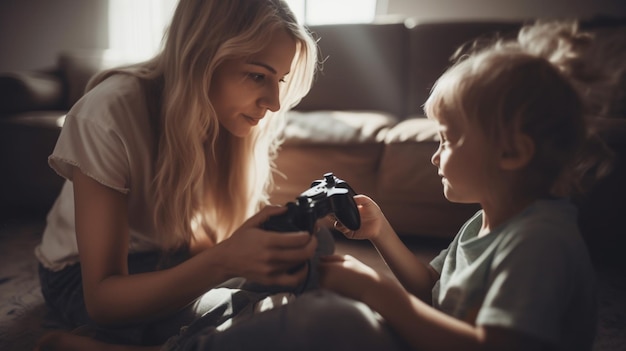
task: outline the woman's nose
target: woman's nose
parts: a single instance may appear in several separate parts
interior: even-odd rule
[[[276,87],[269,87],[265,90],[263,95],[259,98],[259,105],[262,107],[274,112],[278,111],[280,108],[280,98],[279,89],[276,85]]]

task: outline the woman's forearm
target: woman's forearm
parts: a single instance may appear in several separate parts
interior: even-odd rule
[[[100,282],[93,297],[96,301],[87,304],[90,315],[98,323],[109,325],[154,319],[168,315],[175,312],[184,307],[208,290],[226,280],[232,277],[222,268],[219,250],[209,249],[172,268],[158,271],[128,275],[113,275]]]

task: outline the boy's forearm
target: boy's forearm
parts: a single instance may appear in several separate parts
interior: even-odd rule
[[[419,260],[406,246],[400,239],[388,222],[386,222],[380,233],[372,242],[386,263],[400,282],[408,291],[426,302],[430,303],[432,298],[431,293],[434,283],[433,278],[427,264]]]
[[[475,350],[480,349],[480,334],[477,329],[470,325],[438,311],[422,301],[408,293],[400,286],[391,281],[385,281],[373,288],[368,290],[368,294],[364,297],[363,302],[379,313],[401,337],[409,343],[414,349],[426,351],[431,350]]]

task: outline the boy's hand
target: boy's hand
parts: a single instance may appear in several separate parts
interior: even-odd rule
[[[357,205],[361,219],[361,224],[360,229],[353,231],[343,225],[339,221],[335,221],[334,228],[342,233],[347,237],[351,239],[373,239],[379,235],[383,224],[385,220],[385,218],[380,208],[372,199],[365,195],[355,195],[354,199]]]
[[[350,298],[364,302],[366,298],[366,294],[381,285],[383,277],[373,269],[350,255],[341,256],[337,255],[321,257],[319,265],[320,275],[320,286],[333,291]]]

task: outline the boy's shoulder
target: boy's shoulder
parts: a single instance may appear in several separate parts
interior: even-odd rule
[[[530,205],[515,218],[511,222],[509,226],[510,231],[525,233],[530,236],[538,235],[544,232],[557,233],[565,233],[578,232],[577,216],[578,212],[576,207],[567,199],[547,199],[536,201]]]
[[[548,200],[539,200],[532,204],[519,215],[510,221],[500,234],[501,238],[499,246],[504,247],[514,247],[527,248],[535,252],[548,252],[564,249],[578,251],[585,249],[578,225],[577,216],[577,208],[567,199],[552,199]]]

